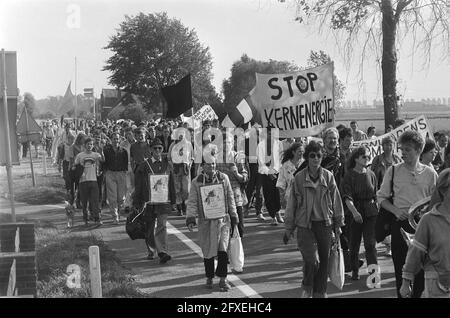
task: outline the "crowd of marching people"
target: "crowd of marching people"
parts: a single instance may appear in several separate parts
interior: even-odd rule
[[[449,297],[450,243],[450,149],[447,135],[435,132],[434,139],[425,140],[418,131],[405,130],[396,141],[391,135],[382,139],[382,153],[373,157],[366,147],[352,147],[353,141],[375,138],[375,128],[370,126],[366,133],[358,129],[357,122],[329,128],[315,138],[271,138],[275,131],[255,125],[240,138],[221,127],[218,120],[204,121],[198,131],[184,121],[159,119],[137,123],[128,120],[112,121],[85,121],[76,127],[73,122],[55,121],[45,124],[43,139],[48,156],[52,158],[63,174],[69,209],[81,209],[85,226],[92,222],[99,227],[104,220],[101,209],[107,207],[114,223],[119,224],[121,215],[140,211],[146,225],[145,240],[149,259],[158,258],[161,265],[170,261],[166,222],[170,213],[186,217],[186,225],[190,231],[198,226],[198,238],[203,254],[207,288],[213,288],[213,277],[220,277],[219,288],[225,291],[230,288],[227,278],[229,259],[227,252],[230,238],[237,232],[241,238],[245,236],[245,220],[254,206],[256,220],[263,222],[268,218],[273,227],[284,223],[285,232],[282,239],[286,245],[295,235],[303,263],[302,297],[326,297],[330,250],[332,245],[339,241],[344,256],[345,272],[351,273],[351,280],[358,280],[364,260],[359,258],[361,241],[364,240],[365,262],[368,267],[378,264],[376,228],[381,208],[391,213],[390,236],[385,236],[386,255],[392,256],[398,297]],[[415,203],[431,196],[430,212],[423,216],[417,229],[410,228],[408,211]],[[151,177],[165,176],[166,197],[156,197],[157,184]],[[213,198],[220,184],[223,205],[211,209],[205,202]],[[411,243],[404,239],[403,230],[417,233]],[[401,159],[393,150],[397,143],[402,155]],[[205,189],[209,190],[212,198],[204,196]]]

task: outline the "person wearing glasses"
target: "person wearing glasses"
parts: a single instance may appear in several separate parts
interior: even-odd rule
[[[142,201],[147,203],[144,214],[144,218],[146,222],[147,231],[145,240],[148,252],[147,259],[152,260],[156,251],[159,258],[159,264],[166,264],[172,257],[168,254],[167,231],[167,221],[168,215],[171,211],[171,207],[176,201],[173,171],[173,166],[163,154],[163,145],[160,139],[155,138],[151,145],[152,153],[151,158],[145,158],[141,165],[144,169],[144,175],[168,175],[168,184],[164,185],[159,181],[154,184],[150,184],[150,179],[146,177],[143,184]],[[168,192],[167,201],[163,202],[154,202],[150,196],[150,192],[158,191],[158,186],[165,187]]]
[[[407,254],[402,276],[403,280],[400,293],[404,297],[409,297],[412,293],[411,285],[414,281],[415,276],[423,267],[424,271],[425,283],[424,298],[450,298],[450,194],[450,169],[445,169],[438,177],[436,188],[432,200],[435,196],[438,203],[434,204],[432,210],[421,217],[413,240]]]
[[[419,132],[413,130],[403,132],[400,136],[398,140],[402,154],[403,163],[391,167],[387,170],[382,183],[380,189],[377,193],[377,199],[380,205],[385,209],[394,214],[395,218],[391,225],[391,239],[392,257],[394,266],[398,299],[402,297],[399,291],[402,283],[402,268],[405,263],[408,247],[400,231],[402,225],[407,222],[409,208],[415,203],[429,196],[431,196],[435,188],[437,177],[437,173],[431,168],[419,162],[419,158],[425,143],[424,139]],[[419,299],[424,289],[424,273],[422,269],[415,276],[412,297]],[[394,168],[393,190],[394,194],[393,199],[393,205],[389,200],[391,197],[391,181]]]
[[[296,174],[292,183],[289,198],[287,202],[285,224],[284,243],[286,244],[297,229],[297,243],[304,262],[302,288],[302,298],[326,298],[329,256],[333,240],[339,239],[341,228],[344,224],[344,216],[342,202],[334,176],[330,171],[321,167],[323,155],[323,149],[320,143],[312,141],[305,147],[304,157],[308,166]]]
[[[366,168],[371,158],[369,150],[362,146],[353,150],[347,163],[348,169],[344,177],[341,188],[341,193],[343,201],[352,215],[352,219],[348,224],[350,236],[350,261],[352,273],[352,280],[359,280],[359,253],[362,235],[363,236],[367,265],[368,267],[373,264],[377,264],[377,257],[375,233],[375,224],[378,212],[376,201],[377,181],[374,173]]]

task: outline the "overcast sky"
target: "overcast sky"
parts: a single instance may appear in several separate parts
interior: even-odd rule
[[[18,83],[21,93],[30,92],[38,99],[51,95],[63,95],[70,79],[74,93],[75,69],[75,55],[77,59],[77,92],[81,93],[84,87],[95,87],[95,95],[99,97],[101,89],[111,87],[108,83],[109,73],[101,70],[111,52],[103,49],[126,15],[136,15],[140,12],[149,13],[166,11],[170,17],[177,18],[187,27],[195,30],[201,43],[209,47],[213,60],[213,83],[219,93],[223,79],[229,78],[231,65],[244,53],[257,60],[267,60],[271,59],[292,61],[301,66],[305,65],[310,50],[324,50],[335,60],[335,74],[347,85],[347,99],[367,99],[370,105],[373,98],[382,99],[380,72],[373,59],[366,62],[362,79],[356,74],[358,62],[352,63],[352,68],[345,67],[334,42],[314,33],[295,21],[295,7],[287,0],[285,4],[274,0],[83,0],[0,0],[0,48],[11,51],[17,51],[18,67]],[[410,53],[405,50],[399,52],[398,78],[399,82],[398,93],[409,99],[450,97],[450,64],[437,59],[438,54],[433,54],[431,65],[425,69],[421,67],[423,60],[417,54],[412,61]],[[80,10],[80,27],[70,27],[70,14],[74,12],[70,5],[76,5]],[[361,84],[365,82],[365,91]]]

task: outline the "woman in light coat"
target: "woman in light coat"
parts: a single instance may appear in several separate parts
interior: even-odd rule
[[[297,243],[304,262],[302,288],[302,298],[326,298],[329,258],[332,243],[341,233],[341,228],[344,224],[343,206],[336,182],[332,173],[326,169],[321,167],[321,163],[323,156],[323,147],[318,143],[312,140],[305,148],[304,158],[307,162],[307,167],[297,173],[292,182],[290,196],[287,203],[285,225],[284,243],[286,244],[297,229]]]
[[[232,232],[238,223],[238,218],[232,188],[229,179],[227,175],[216,170],[216,158],[211,156],[208,162],[202,161],[202,173],[192,180],[187,206],[186,225],[191,232],[196,224],[196,218],[198,218],[198,237],[204,260],[205,271],[207,279],[206,287],[212,290],[214,274],[220,278],[219,285],[220,291],[228,291],[230,286],[226,279],[228,270],[228,258],[227,251],[230,238],[230,227]],[[206,219],[202,201],[201,190],[202,185],[223,184],[224,194],[225,216],[215,219]],[[218,258],[217,268],[214,273],[214,257]]]

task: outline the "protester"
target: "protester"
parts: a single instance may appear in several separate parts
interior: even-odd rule
[[[244,216],[247,216],[249,214],[249,210],[254,198],[254,205],[256,213],[256,219],[261,221],[265,221],[262,211],[263,200],[261,191],[262,189],[262,175],[258,173],[258,162],[256,150],[257,146],[259,143],[259,136],[260,132],[256,123],[251,129],[245,141],[245,153],[248,159],[249,180],[246,187],[245,191],[248,202],[244,209]]]
[[[436,170],[439,171],[441,170],[445,160],[445,154],[448,142],[448,137],[445,133],[439,132],[437,132],[436,135],[435,140],[437,141],[437,145],[436,150],[437,148],[437,153],[435,158],[432,163],[435,167]]]
[[[97,180],[97,172],[99,163],[104,161],[103,148],[100,147],[100,153],[92,151],[94,147],[94,140],[89,137],[85,139],[85,146],[86,150],[77,155],[74,162],[75,165],[79,164],[83,166],[84,170],[79,182],[80,199],[83,211],[83,219],[86,225],[88,225],[87,203],[89,202],[89,206],[93,215],[94,222],[98,225],[102,224],[100,217],[99,196],[99,192]]]
[[[280,203],[280,195],[276,187],[278,175],[281,165],[281,161],[279,157],[281,144],[277,138],[273,138],[270,127],[265,130],[267,133],[264,140],[264,138],[262,138],[257,147],[258,165],[258,172],[262,177],[262,186],[265,205],[271,218],[272,218],[271,225],[277,226],[280,223],[284,223],[284,220],[280,213],[281,206]]]
[[[369,169],[374,172],[377,182],[377,190],[379,190],[383,181],[385,173],[388,168],[403,161],[398,155],[393,153],[394,147],[394,141],[393,137],[389,135],[383,138],[381,142],[383,152],[379,155],[375,156]],[[386,255],[390,256],[392,255],[391,248],[391,236],[389,235],[382,242],[386,248]]]
[[[79,133],[75,139],[74,143],[73,143],[68,152],[69,160],[69,170],[76,171],[75,163],[75,159],[79,153],[85,152],[85,141],[87,137],[84,133]],[[72,198],[72,205],[75,201],[76,208],[82,208],[80,199],[79,182],[79,178],[76,178],[72,172],[70,179],[71,184],[70,186],[70,190]]]
[[[183,127],[180,131],[177,131],[178,137],[169,147],[168,156],[169,161],[172,162],[174,170],[174,179],[176,194],[176,202],[178,214],[179,216],[183,216],[186,212],[186,201],[189,195],[191,179],[191,167],[194,157],[193,148],[191,142],[186,139],[186,132]]]
[[[341,199],[333,174],[329,171],[321,167],[321,163],[323,155],[323,148],[318,142],[312,141],[305,148],[304,158],[308,162],[307,167],[296,174],[293,181],[286,209],[285,232],[283,239],[285,245],[297,228],[297,241],[304,263],[303,267],[302,298],[326,298],[329,256],[332,240],[338,239],[341,232],[340,228],[344,225],[344,217]]]
[[[140,169],[145,170],[145,175],[168,175],[167,184],[163,185],[161,180],[161,185],[167,196],[164,202],[154,201],[150,195],[158,186],[158,181],[154,185],[149,183],[149,178],[145,178],[143,184],[143,188],[141,201],[147,203],[144,215],[146,222],[146,238],[145,240],[148,251],[148,255],[147,259],[153,259],[155,250],[159,258],[159,263],[164,264],[173,258],[168,254],[167,229],[167,219],[171,209],[171,205],[176,203],[173,173],[173,167],[166,157],[162,157],[163,146],[160,140],[156,138],[151,144],[152,154],[150,159],[144,159],[144,163],[140,165]]]
[[[288,197],[290,194],[291,183],[294,178],[294,173],[303,162],[303,157],[304,147],[302,143],[294,142],[283,154],[282,164],[277,181],[276,186],[280,194],[280,200],[282,210],[285,210]]]
[[[119,213],[123,208],[125,197],[127,190],[126,174],[128,169],[128,156],[127,151],[119,146],[120,136],[117,132],[112,134],[111,138],[112,144],[104,146],[105,163],[104,161],[105,180],[107,192],[107,199],[110,211],[114,219],[114,223],[118,224],[120,221],[120,217]]]
[[[374,173],[367,169],[370,159],[370,152],[364,147],[359,147],[353,150],[348,162],[348,170],[343,180],[341,197],[352,215],[352,220],[345,226],[349,227],[350,239],[350,259],[352,274],[352,280],[359,280],[359,253],[361,242],[361,238],[363,235],[365,252],[368,267],[373,264],[377,264],[377,257],[375,233],[375,224],[378,212],[376,201],[377,181]]]
[[[230,238],[230,228],[234,228],[239,222],[236,209],[232,188],[228,176],[216,170],[216,158],[211,156],[202,159],[202,173],[192,181],[187,207],[186,224],[190,232],[196,224],[196,218],[198,218],[198,232],[199,244],[202,250],[206,277],[207,277],[206,288],[213,289],[213,279],[215,275],[220,278],[219,287],[221,291],[228,291],[231,287],[227,281],[228,265],[228,256],[227,251]],[[204,205],[201,193],[201,186],[222,184],[224,195],[223,201],[221,202],[224,212],[224,216],[219,218],[209,219],[205,214]],[[218,259],[217,266],[214,271],[214,257]]]
[[[240,237],[243,237],[244,231],[244,224],[243,205],[244,201],[243,194],[241,190],[243,183],[247,182],[248,178],[248,173],[245,166],[245,159],[244,155],[233,150],[234,148],[234,142],[233,135],[225,134],[223,140],[224,145],[219,153],[222,160],[217,160],[216,167],[217,170],[227,175],[233,192],[237,215],[239,220],[238,229]],[[233,232],[234,228],[230,230]]]
[[[374,126],[370,126],[367,130],[367,139],[376,139],[376,128]]]
[[[351,128],[353,133],[353,137],[354,141],[358,141],[368,139],[367,135],[362,131],[358,129],[358,125],[356,121],[352,121],[350,122],[350,126]]]
[[[436,144],[433,140],[429,139],[427,139],[423,150],[420,156],[420,162],[423,164],[435,169],[435,168],[432,163],[434,160],[436,156],[437,152],[436,148]]]
[[[127,190],[125,198],[125,211],[129,211],[132,206],[132,196],[134,192],[134,175],[132,167],[131,158],[131,145],[135,143],[136,141],[131,127],[127,127],[124,131],[125,135],[125,139],[120,143],[120,147],[124,148],[127,152],[128,156],[128,169],[126,175],[126,186]]]
[[[134,174],[135,188],[135,194],[133,200],[133,207],[140,209],[145,203],[144,199],[145,191],[144,187],[147,178],[147,174],[143,164],[145,163],[145,159],[151,158],[151,149],[149,145],[146,141],[146,128],[140,127],[135,129],[136,142],[131,145],[130,152],[131,161]]]
[[[414,203],[431,195],[434,190],[437,178],[437,173],[431,168],[420,163],[418,158],[422,152],[425,142],[419,132],[412,130],[403,132],[400,136],[398,140],[404,162],[391,167],[387,170],[379,191],[377,193],[377,198],[380,205],[385,209],[394,214],[395,218],[391,225],[392,253],[396,280],[397,296],[401,298],[399,291],[402,283],[402,268],[405,262],[407,251],[407,245],[401,234],[400,230],[402,223],[400,222],[408,219],[408,210]],[[423,271],[421,271],[415,276],[412,297],[416,298],[420,298],[424,288],[424,280]],[[393,186],[393,204],[388,200],[391,196],[391,185],[392,173],[394,173]]]
[[[418,272],[423,269],[425,281],[424,298],[450,298],[450,195],[450,169],[445,169],[439,176],[435,191],[441,202],[433,206],[431,212],[424,214],[420,220],[413,240],[407,254],[402,276],[403,279],[400,293],[402,297],[408,297],[413,295],[411,285],[415,285],[415,278]]]

